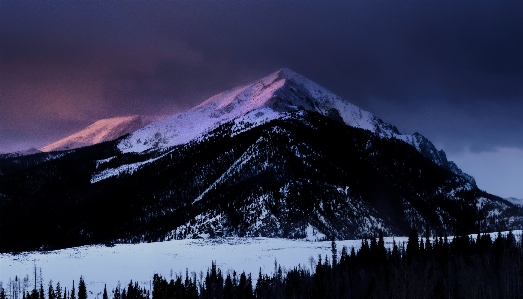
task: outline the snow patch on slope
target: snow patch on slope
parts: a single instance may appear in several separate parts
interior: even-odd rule
[[[110,157],[105,159],[99,160],[96,161],[96,168],[97,170],[99,166],[108,162],[117,157],[115,156]]]
[[[161,158],[168,154],[168,153],[163,154],[163,155],[140,162],[133,163],[129,164],[125,164],[115,168],[109,168],[97,173],[94,173],[90,181],[92,185],[93,184],[100,181],[111,177],[118,176],[122,174],[127,174],[131,175],[140,168]],[[96,161],[97,169],[99,165],[100,165],[109,161],[115,157],[113,157],[101,160]]]
[[[316,228],[314,227],[310,224],[309,223],[305,230],[306,236],[305,240],[306,239],[308,241],[315,241],[326,240],[327,238],[327,236],[322,233]]]

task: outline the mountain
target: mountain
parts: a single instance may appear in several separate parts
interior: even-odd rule
[[[464,173],[452,162],[447,160],[446,155],[442,150],[438,151],[432,143],[422,135],[418,133],[412,135],[400,133],[396,127],[383,121],[369,112],[365,111],[291,70],[284,68],[256,82],[215,95],[197,106],[187,111],[173,115],[162,120],[151,124],[135,132],[120,142],[118,148],[124,153],[134,152],[138,153],[154,150],[159,150],[186,143],[199,137],[211,131],[223,123],[234,120],[235,124],[234,134],[279,118],[285,118],[287,112],[306,111],[316,112],[353,127],[368,130],[383,138],[395,138],[403,141],[413,146],[422,154],[440,166],[457,174],[467,179],[471,184],[477,185],[472,177]]]
[[[0,160],[0,251],[64,248],[77,245],[122,242],[147,242],[189,238],[210,238],[222,236],[251,236],[318,239],[340,239],[357,238],[380,231],[388,235],[407,235],[412,228],[435,235],[472,233],[521,228],[523,224],[523,208],[479,189],[472,178],[465,174],[428,140],[420,134],[401,134],[396,128],[288,69],[283,69],[251,84],[218,94],[190,110],[167,117],[121,138],[68,151],[38,154]]]
[[[506,200],[514,204],[519,206],[523,206],[523,199],[519,199],[512,197],[508,198],[506,198]]]
[[[40,151],[47,152],[68,150],[91,145],[106,141],[113,140],[124,135],[135,131],[145,126],[158,119],[159,118],[135,115],[131,116],[117,117],[99,120],[87,127],[69,136],[40,148]]]
[[[42,152],[41,151],[35,148],[31,148],[29,149],[20,151],[9,153],[0,153],[0,159],[5,158],[19,157],[21,156],[30,155],[38,153]]]

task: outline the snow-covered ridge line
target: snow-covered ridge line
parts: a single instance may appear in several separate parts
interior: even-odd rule
[[[40,148],[41,151],[45,152],[65,150],[78,148],[116,139],[121,136],[135,131],[161,118],[158,117],[142,116],[138,115],[134,115],[130,116],[125,116],[102,119],[97,121],[85,128],[71,135]]]
[[[159,148],[164,148],[186,143],[226,122],[247,114],[252,111],[263,108],[277,113],[304,110],[314,111],[342,119],[346,124],[356,127],[376,131],[386,137],[391,137],[393,133],[390,125],[384,123],[368,112],[361,109],[302,76],[288,69],[283,69],[253,83],[218,94],[189,110],[171,116],[138,130],[129,137],[121,142],[118,147],[123,153],[132,152],[142,152]],[[256,123],[262,123],[264,118],[260,118]],[[266,122],[274,118],[268,117]]]

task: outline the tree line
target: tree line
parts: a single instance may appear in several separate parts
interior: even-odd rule
[[[336,247],[336,242],[332,240],[332,256],[319,256],[317,262],[309,268],[300,265],[290,270],[285,271],[275,263],[275,270],[272,275],[264,274],[260,271],[254,283],[250,274],[224,273],[213,263],[204,276],[197,278],[195,273],[177,274],[169,280],[156,273],[153,278],[151,292],[131,281],[126,287],[116,287],[109,295],[105,287],[101,299],[226,299],[333,298],[523,298],[523,247],[521,238],[517,239],[511,231],[505,235],[499,233],[493,241],[490,234],[479,234],[475,237],[469,236],[460,236],[449,239],[445,236],[420,238],[416,230],[412,230],[406,245],[393,243],[392,248],[386,248],[381,233],[362,240],[361,248],[357,250],[343,247],[340,254]],[[0,299],[87,299],[87,291],[83,277],[81,277],[76,291],[74,283],[69,291],[58,283],[55,288],[50,280],[46,295],[42,283],[30,292],[23,292],[22,296],[12,289],[12,282],[7,290],[0,286]]]

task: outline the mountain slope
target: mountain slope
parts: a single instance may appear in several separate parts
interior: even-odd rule
[[[514,204],[519,206],[523,206],[523,199],[519,199],[511,197],[509,198],[504,199]]]
[[[191,110],[154,123],[119,139],[67,151],[0,159],[0,251],[50,249],[89,244],[121,242],[147,242],[174,239],[226,236],[255,236],[297,238],[355,238],[379,231],[389,235],[407,235],[413,227],[434,234],[458,234],[521,228],[523,224],[523,208],[478,189],[472,178],[464,174],[421,134],[402,135],[391,125],[324,90],[291,71],[282,70],[254,84],[217,95]]]
[[[113,140],[126,134],[131,133],[141,128],[158,119],[157,118],[135,115],[133,116],[117,117],[99,120],[82,130],[69,136],[40,148],[40,150],[44,152],[68,150],[91,145],[107,141]]]
[[[60,157],[8,175],[0,176],[1,251],[56,248],[95,243],[160,241],[170,239],[227,236],[254,236],[300,238],[310,237],[347,239],[361,236],[380,230],[389,235],[406,235],[412,227],[437,233],[476,232],[479,228],[492,230],[521,227],[522,220],[520,208],[484,193],[462,178],[440,167],[422,155],[411,146],[397,139],[382,138],[369,131],[348,126],[315,112],[298,111],[234,135],[235,121],[227,122],[195,141],[168,149],[160,153],[136,154],[119,154],[118,140],[78,149]],[[151,161],[93,183],[92,178],[98,173],[124,165],[136,164]]]

